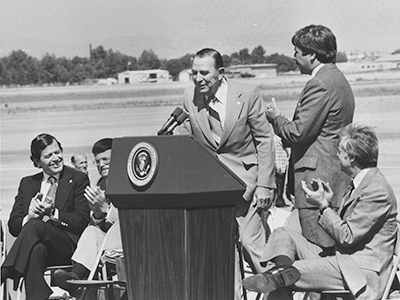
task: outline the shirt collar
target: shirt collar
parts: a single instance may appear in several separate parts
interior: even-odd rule
[[[50,176],[51,175],[46,174],[48,173],[43,172],[43,182],[47,182]],[[57,180],[58,182],[59,180],[60,175],[59,173],[51,176],[55,177]]]
[[[324,63],[320,63],[319,65],[312,70],[311,77],[315,77],[319,70],[325,65]]]
[[[356,189],[361,183],[364,178],[368,172],[369,172],[370,168],[366,168],[362,170],[353,178],[354,189]]]
[[[228,88],[226,79],[224,77],[221,81],[220,85],[217,91],[214,95],[218,102],[219,102],[222,104],[224,104],[226,102],[227,96],[227,92]]]

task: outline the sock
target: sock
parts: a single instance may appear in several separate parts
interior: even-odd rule
[[[79,263],[74,263],[72,270],[72,272],[76,274],[80,280],[81,279],[87,278],[90,272],[86,267]]]
[[[289,266],[293,264],[292,260],[287,256],[285,255],[279,255],[272,260],[275,264],[277,267],[282,266]]]

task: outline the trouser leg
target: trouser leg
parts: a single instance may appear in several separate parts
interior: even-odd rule
[[[246,251],[251,261],[248,261],[254,273],[260,273],[265,271],[265,268],[261,266],[260,261],[265,249],[265,231],[262,224],[262,220],[260,216],[257,211],[257,208],[250,204],[246,216],[237,217],[238,228],[239,230],[239,234],[242,245]]]

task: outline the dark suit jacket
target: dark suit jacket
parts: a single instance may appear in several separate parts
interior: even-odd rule
[[[270,126],[265,118],[264,111],[263,102],[258,89],[253,86],[233,81],[228,81],[228,91],[226,111],[226,117],[224,125],[224,131],[219,146],[214,142],[207,115],[207,103],[204,95],[196,91],[194,87],[185,89],[183,108],[189,115],[189,119],[184,124],[188,133],[193,134],[196,139],[207,148],[218,156],[219,160],[227,166],[240,178],[246,183],[247,187],[243,198],[248,201],[252,199],[256,186],[261,186],[271,188],[275,188],[274,162],[275,160],[274,143]]]
[[[90,210],[84,194],[85,187],[90,183],[87,175],[81,172],[75,170],[69,167],[65,166],[60,174],[55,202],[55,206],[59,211],[59,221],[56,225],[65,230],[72,240],[76,243],[83,231],[86,227],[89,221],[89,214]],[[21,231],[23,218],[27,215],[31,199],[40,191],[43,174],[42,172],[31,176],[22,178],[11,214],[8,224],[10,232],[13,236],[17,237]]]
[[[380,299],[382,295],[391,270],[391,266],[396,239],[397,225],[396,219],[397,211],[396,199],[393,191],[381,172],[376,168],[372,168],[367,174],[347,202],[343,205],[338,214],[331,210],[326,210],[319,220],[320,225],[337,241],[336,246],[337,250],[336,254],[340,269],[344,279],[354,295],[367,283],[367,290],[357,299]],[[343,213],[342,219],[339,214]]]
[[[317,73],[315,77],[308,81],[302,92],[294,114],[293,122],[279,115],[274,121],[273,126],[276,134],[281,137],[284,145],[291,147],[291,155],[289,167],[289,188],[295,194],[295,208],[301,208],[312,207],[307,202],[301,186],[301,179],[309,184],[311,180],[319,178],[330,183],[335,194],[331,207],[338,207],[349,182],[350,178],[340,170],[340,164],[337,156],[340,132],[344,127],[352,122],[355,107],[354,98],[350,85],[338,68],[333,64],[326,64]]]

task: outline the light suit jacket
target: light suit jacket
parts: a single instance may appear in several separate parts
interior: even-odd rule
[[[306,201],[304,193],[301,188],[301,179],[309,183],[314,179],[319,178],[329,183],[335,192],[332,207],[339,207],[347,185],[351,178],[340,170],[340,164],[337,156],[340,130],[353,121],[354,107],[354,97],[350,85],[338,68],[333,64],[326,64],[317,73],[315,77],[309,80],[302,91],[294,114],[293,121],[290,121],[283,116],[279,116],[274,120],[273,127],[276,134],[281,137],[284,145],[291,147],[291,155],[289,167],[289,174],[288,187],[295,196],[295,208],[305,208],[313,206]]]
[[[275,188],[274,162],[275,160],[274,143],[271,131],[271,127],[265,118],[263,102],[258,89],[254,86],[248,85],[233,81],[228,81],[228,92],[226,108],[226,119],[224,125],[224,129],[219,146],[214,141],[208,120],[206,99],[204,95],[200,93],[193,87],[187,88],[184,95],[183,110],[189,114],[189,119],[183,124],[187,131],[181,131],[181,133],[189,133],[193,135],[195,139],[213,153],[216,153],[219,160],[232,170],[236,175],[244,181],[247,186],[243,198],[248,201],[252,199],[256,186],[261,186],[271,188]]]
[[[360,294],[359,299],[379,299],[382,295],[390,273],[396,239],[397,225],[396,221],[397,209],[395,196],[392,189],[380,171],[376,168],[372,168],[366,175],[359,186],[353,191],[352,195],[336,214],[333,210],[326,210],[319,220],[320,225],[336,240],[336,255],[342,275],[354,296]],[[362,290],[366,283],[366,291]],[[343,218],[339,217],[342,212]]]

